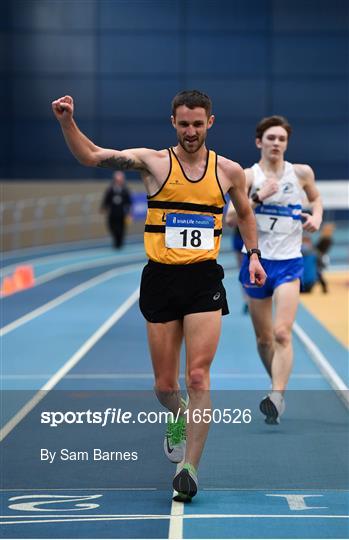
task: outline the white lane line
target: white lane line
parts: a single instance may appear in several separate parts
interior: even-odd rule
[[[0,516],[0,519],[4,519],[8,518],[19,519],[28,518],[32,519],[49,518],[78,518],[82,517],[87,518],[123,518],[127,519],[138,518],[146,519],[150,518],[157,519],[167,519],[171,518],[172,514],[92,514],[63,514],[58,516],[57,514],[44,514],[36,515],[38,514],[30,515],[23,514],[21,515],[6,515]],[[186,519],[192,519],[211,518],[215,519],[220,518],[257,518],[261,517],[268,518],[273,517],[296,518],[333,518],[348,519],[349,515],[315,514],[310,515],[308,514],[261,514],[186,514],[182,517]]]
[[[71,516],[54,516],[54,519],[47,519],[49,516],[36,516],[41,519],[29,520],[27,516],[23,516],[24,520],[12,521],[3,521],[0,525],[18,525],[36,523],[62,523],[73,522],[96,521],[128,521],[151,520],[161,520],[176,519],[180,520],[187,519],[276,519],[311,519],[315,520],[322,519],[349,519],[349,515],[295,515],[263,514],[188,514],[176,517],[171,515],[122,515],[97,515],[99,514],[90,517],[86,516],[79,516],[75,517]],[[1,519],[12,518],[12,516],[5,516]],[[178,539],[181,537],[172,537]]]
[[[139,299],[139,288],[137,288],[126,300],[100,327],[80,348],[36,393],[16,414],[0,431],[0,443],[25,416],[41,401],[48,391],[50,391],[81,359],[109,330],[132,306]]]
[[[330,265],[328,268],[328,272],[337,272],[348,271],[348,265],[346,264],[333,264],[335,265]]]
[[[184,508],[184,503],[180,502],[172,501],[170,520],[168,539],[177,539],[179,540],[183,538],[183,528]]]
[[[170,515],[169,531],[168,538],[171,539],[175,539],[179,540],[183,538],[183,523],[184,507],[184,503],[172,500]],[[174,474],[178,474],[182,467],[184,462],[177,464],[176,473]],[[172,497],[178,494],[174,489]]]
[[[65,378],[72,380],[108,380],[112,379],[116,380],[133,379],[153,379],[154,375],[150,372],[148,373],[133,373],[129,374],[109,373],[75,374],[67,374]],[[14,374],[12,375],[2,375],[2,380],[30,380],[45,379],[49,378],[52,374]],[[184,375],[182,378],[184,379]]]
[[[128,265],[122,268],[114,269],[110,270],[83,283],[73,288],[29,313],[4,326],[0,330],[0,337],[5,335],[14,330],[54,308],[68,300],[95,286],[115,277],[122,274],[127,273],[140,268],[141,264],[134,264],[132,265]]]
[[[75,252],[68,252],[38,257],[18,262],[5,266],[1,268],[1,274],[7,274],[11,272],[16,269],[16,267],[24,265],[37,265],[48,264],[62,261],[65,262],[73,262],[74,258],[86,256],[85,257],[97,255],[101,255],[101,249],[95,249],[91,250],[83,250]]]
[[[65,253],[72,254],[79,252],[87,252],[90,250],[94,250],[111,249],[109,236],[105,236],[94,240],[81,240],[61,243],[44,245],[13,250],[3,252],[2,257],[4,261],[10,260],[28,254],[33,254],[38,260],[46,252],[50,256],[59,255],[62,250],[67,249]],[[132,247],[138,244],[143,246],[143,236],[140,234],[133,234],[128,237],[130,241],[126,247]],[[26,260],[22,260],[17,263],[20,264],[25,264]]]
[[[153,379],[154,377],[152,372],[145,373],[102,373],[68,374],[65,379],[80,380],[108,380],[113,379],[117,380],[132,379]],[[269,377],[265,374],[237,374],[223,373],[221,374],[212,374],[210,379],[225,379],[229,378],[236,379],[257,379],[269,380]],[[2,375],[3,380],[28,380],[47,379],[51,375],[43,373],[44,374],[16,374]],[[319,374],[293,374],[292,379],[314,379],[316,380],[323,379],[323,375]],[[180,375],[179,378],[184,381],[185,375]]]
[[[49,492],[52,491],[62,491],[66,492],[75,491],[130,491],[136,490],[143,491],[141,490],[160,491],[166,491],[155,487],[97,487],[65,488],[55,487],[37,488],[0,488],[0,492],[24,492],[28,491],[32,492],[45,491]],[[202,487],[201,491],[217,491],[248,492],[265,492],[266,488],[249,488],[237,487],[215,488],[208,488]],[[348,489],[334,488],[329,489],[327,488],[317,488],[316,491],[322,493],[343,493],[347,494],[349,493]],[[290,491],[297,491],[295,492],[304,491],[314,491],[314,489],[301,487],[302,488],[295,488],[285,487],[283,488],[272,488],[273,492],[283,491],[281,492]]]
[[[248,491],[253,493],[256,492],[262,492],[269,491],[264,488],[260,488],[228,487],[219,487],[205,488],[205,487],[201,489],[204,491],[233,491],[237,492],[241,491],[245,492]],[[292,492],[293,491],[298,492],[300,491],[311,492],[315,490],[313,488],[297,487],[294,488],[286,486],[286,487],[271,488],[273,492],[283,492],[288,491]],[[344,488],[316,488],[316,491],[322,493],[342,493],[349,494],[348,489]]]
[[[59,253],[36,257],[31,259],[21,261],[5,266],[1,268],[1,273],[8,273],[12,271],[17,267],[23,265],[36,265],[49,264],[62,261],[64,263],[73,263],[74,259],[83,257],[86,259],[89,257],[100,256],[105,252],[105,257],[113,257],[115,261],[127,259],[130,255],[134,255],[135,253],[144,254],[144,249],[143,244],[139,245],[135,244],[134,249],[130,250],[130,253],[116,254],[115,251],[108,247],[104,247]]]
[[[129,262],[133,260],[136,260],[143,256],[145,262],[144,252],[140,252],[138,253],[128,255],[130,256],[116,258],[115,255],[105,257],[100,259],[94,260],[89,260],[81,262],[65,265],[65,266],[51,271],[38,277],[35,282],[35,286],[43,284],[53,280],[64,275],[80,271],[81,270],[93,268],[109,264],[118,263]]]
[[[23,255],[29,254],[37,255],[38,259],[44,253],[50,254],[53,256],[64,249],[68,248],[67,253],[73,253],[78,250],[81,251],[87,251],[90,249],[105,249],[109,247],[108,242],[109,241],[108,237],[104,237],[93,240],[80,240],[76,241],[53,244],[44,245],[24,248],[20,248],[15,250],[6,250],[2,255],[4,260],[10,260],[14,258],[17,258]],[[21,264],[25,264],[25,260],[18,263]],[[84,249],[82,248],[88,246]]]
[[[31,288],[47,283],[59,277],[79,271],[115,263],[119,263],[130,262],[134,260],[144,259],[140,262],[145,263],[144,250],[138,252],[123,256],[116,257],[112,255],[97,259],[84,261],[75,263],[67,264],[61,267],[43,274],[35,279],[33,286]],[[11,294],[18,294],[23,292],[28,289],[21,289]],[[1,292],[0,297],[5,297],[10,296],[2,293]]]
[[[108,491],[160,491],[155,487],[103,487],[93,488],[89,487],[89,488],[84,487],[82,488],[56,488],[49,487],[45,488],[1,488],[0,492],[24,492],[28,491],[33,493],[34,490],[35,494],[27,496],[28,498],[32,496],[35,497],[37,496],[36,492],[41,491],[47,491],[45,492],[54,491],[62,491],[66,492],[75,491],[103,491],[101,492]],[[10,517],[16,517],[15,515]]]
[[[229,270],[225,271],[225,278],[235,277],[238,273],[238,269],[233,269],[235,270]]]
[[[311,358],[322,374],[343,401],[347,408],[349,408],[349,389],[341,378],[334,369],[328,360],[318,347],[304,331],[296,321],[293,326],[293,329],[295,333],[307,350]]]

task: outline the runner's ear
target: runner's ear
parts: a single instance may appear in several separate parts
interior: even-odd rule
[[[215,116],[213,115],[211,115],[208,119],[208,124],[207,129],[210,129],[212,126],[215,120]]]

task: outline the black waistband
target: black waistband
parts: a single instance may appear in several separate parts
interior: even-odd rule
[[[181,210],[193,211],[202,212],[208,212],[214,214],[223,214],[223,207],[219,207],[207,205],[192,203],[183,202],[163,201],[156,201],[148,200],[148,208],[166,209]]]
[[[149,259],[147,265],[159,268],[169,269],[173,268],[174,270],[183,269],[190,270],[190,269],[194,270],[211,268],[216,267],[218,263],[215,259],[211,259],[194,263],[182,264],[169,264],[157,262]]]

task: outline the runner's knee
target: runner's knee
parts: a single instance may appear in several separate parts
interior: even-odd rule
[[[187,377],[187,381],[188,389],[197,390],[209,390],[209,372],[202,368],[193,368],[195,369],[190,369]]]
[[[282,346],[286,346],[290,343],[291,339],[291,329],[286,325],[281,325],[274,328],[274,334],[275,342],[278,344]]]
[[[268,349],[273,347],[273,336],[271,335],[259,335],[261,336],[257,336],[257,344],[259,349]]]
[[[178,390],[178,384],[177,380],[173,380],[168,378],[162,378],[158,377],[160,378],[156,378],[154,388],[156,395],[161,394],[167,394],[171,393],[179,391]]]

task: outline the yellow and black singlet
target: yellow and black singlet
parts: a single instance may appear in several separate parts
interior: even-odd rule
[[[222,231],[222,222],[225,199],[217,177],[217,157],[215,151],[207,150],[207,156],[206,167],[203,175],[200,179],[193,181],[187,177],[173,149],[169,149],[170,170],[166,180],[158,192],[152,196],[148,196],[148,209],[146,218],[144,239],[145,249],[148,258],[153,261],[166,264],[190,264],[218,258]]]

